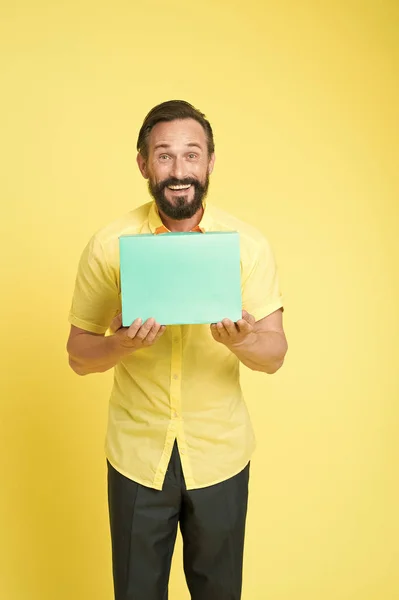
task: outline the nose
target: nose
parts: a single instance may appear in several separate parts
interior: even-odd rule
[[[183,179],[186,175],[186,169],[184,161],[185,160],[181,157],[176,157],[173,161],[171,170],[170,175],[175,178],[178,179]]]

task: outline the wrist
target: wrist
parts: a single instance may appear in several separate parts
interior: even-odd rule
[[[237,350],[244,351],[252,347],[254,343],[256,343],[257,339],[257,335],[255,332],[251,332],[242,340],[238,342],[226,345],[232,351],[239,351]]]
[[[132,353],[135,349],[132,339],[128,337],[124,331],[119,330],[108,338],[109,342],[109,346],[110,354],[118,358],[122,358]]]

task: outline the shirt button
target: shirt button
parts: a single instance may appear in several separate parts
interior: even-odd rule
[[[174,373],[176,374],[173,374],[173,379],[176,380],[179,378],[178,374]]]
[[[178,414],[176,410],[174,411],[173,412],[173,416],[174,418],[178,418]]]

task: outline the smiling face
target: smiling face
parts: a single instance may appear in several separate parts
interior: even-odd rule
[[[209,176],[213,169],[215,157],[208,154],[206,134],[201,124],[193,119],[189,118],[157,123],[150,132],[148,140],[148,158],[146,159],[139,153],[137,160],[142,175],[148,180],[149,190],[155,201],[160,211],[170,218],[176,220],[190,219],[201,209],[209,184]]]

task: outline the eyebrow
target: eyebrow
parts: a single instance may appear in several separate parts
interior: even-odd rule
[[[171,147],[171,144],[169,144],[165,142],[160,142],[155,145],[154,150],[161,148],[165,148],[166,149]],[[187,144],[187,147],[195,147],[201,150],[202,150],[202,148],[200,144],[195,142],[190,142]]]

